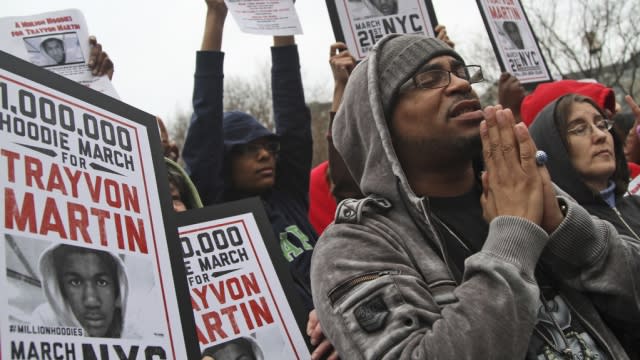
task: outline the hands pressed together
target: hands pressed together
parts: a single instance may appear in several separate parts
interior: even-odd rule
[[[485,219],[489,222],[498,216],[515,216],[524,218],[540,226],[550,235],[562,222],[563,218],[548,171],[544,165],[539,166],[536,162],[535,155],[537,149],[524,124],[515,124],[513,113],[508,109],[504,109],[499,105],[485,108],[485,119],[480,126],[480,133],[486,170],[482,175],[483,193],[481,200]]]

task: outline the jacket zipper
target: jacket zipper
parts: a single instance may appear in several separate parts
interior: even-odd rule
[[[386,270],[384,271],[378,271],[366,273],[350,279],[340,284],[329,292],[328,296],[332,306],[345,295],[351,290],[361,284],[371,281],[375,280],[386,275],[399,274],[399,271]]]
[[[440,253],[450,279],[452,279],[456,286],[459,284],[452,272],[449,262],[448,256],[443,247],[442,239],[440,239],[439,232],[432,223],[431,218],[440,223],[444,225],[437,217],[434,213],[426,209],[430,207],[425,205],[425,200],[428,204],[428,199],[423,199],[421,202],[422,207],[420,211],[425,220],[427,225],[436,239],[434,240],[438,245],[438,249]],[[467,247],[458,236],[451,232],[449,228],[445,226],[446,229],[453,234],[457,241],[461,242],[464,247],[469,250]],[[420,227],[419,223],[415,222],[418,227]]]
[[[432,214],[433,218],[438,221],[438,223],[444,227],[450,235],[452,235],[463,248],[468,252],[472,254],[474,254],[464,242],[442,221],[434,214]]]
[[[618,217],[628,230],[635,236],[636,240],[640,241],[640,237],[628,224],[624,219],[619,211],[616,207],[612,207],[612,208],[617,215]]]

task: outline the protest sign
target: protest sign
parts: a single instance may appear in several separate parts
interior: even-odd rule
[[[293,0],[265,0],[257,1],[235,0],[225,0],[226,5],[242,32],[256,34],[280,36],[302,34],[302,29],[295,9]]]
[[[84,85],[118,99],[117,94],[108,77],[109,76],[94,76],[87,65],[90,53],[90,49],[88,28],[83,15],[78,9],[64,10],[44,13],[28,16],[0,18],[0,50],[7,52],[22,59],[52,71]]]
[[[170,214],[172,207],[155,117],[58,75],[0,51],[0,229],[0,288],[0,337],[2,358],[11,359],[73,358],[78,359],[183,359],[198,356],[196,339],[182,261],[169,253],[180,254],[175,224]]]
[[[476,0],[494,49],[495,55],[499,62],[502,71],[508,72],[517,77],[520,82],[528,88],[532,88],[538,83],[552,80],[550,73],[524,10],[519,0]]]
[[[437,21],[431,0],[326,0],[327,5],[334,33],[337,40],[345,42],[352,55],[358,60],[365,58],[370,49],[374,46],[376,42],[384,36],[391,33],[422,34],[435,37],[434,28]]]
[[[229,346],[244,348],[252,358],[277,359],[308,359],[310,355],[304,334],[307,316],[298,300],[287,265],[282,254],[281,243],[275,240],[266,214],[258,198],[252,198],[177,214],[180,239],[197,331],[198,340],[201,350],[209,354]]]

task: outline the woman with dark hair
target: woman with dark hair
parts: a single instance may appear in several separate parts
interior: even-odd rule
[[[626,194],[629,181],[629,172],[623,152],[623,142],[613,128],[613,121],[607,118],[604,111],[590,98],[575,94],[569,94],[548,105],[536,118],[530,128],[531,135],[539,149],[545,151],[549,158],[547,164],[552,180],[571,195],[592,214],[611,222],[620,233],[630,236],[640,242],[640,197]]]
[[[546,151],[548,158],[546,165],[553,182],[573,197],[590,213],[613,224],[619,233],[626,235],[640,244],[640,196],[628,194],[629,172],[623,150],[623,142],[615,131],[612,120],[608,119],[603,110],[590,98],[575,94],[570,94],[557,99],[542,110],[528,129],[539,150]],[[616,332],[631,358],[640,358],[640,335],[637,329],[619,328]],[[608,324],[624,322],[624,319],[616,319]]]

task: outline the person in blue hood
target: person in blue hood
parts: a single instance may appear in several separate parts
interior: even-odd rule
[[[224,54],[221,50],[222,36],[227,10],[223,0],[207,0],[207,14],[201,51],[197,52],[193,100],[194,111],[183,149],[183,156],[187,171],[199,193],[204,206],[256,196],[261,198],[284,257],[288,262],[294,285],[307,311],[313,310],[309,278],[311,255],[317,236],[307,218],[309,180],[312,156],[311,115],[306,105],[303,91],[298,53],[293,36],[275,37],[272,49],[272,93],[276,134],[269,131],[252,116],[239,111],[223,112],[223,66]],[[310,328],[318,326],[316,321]]]

